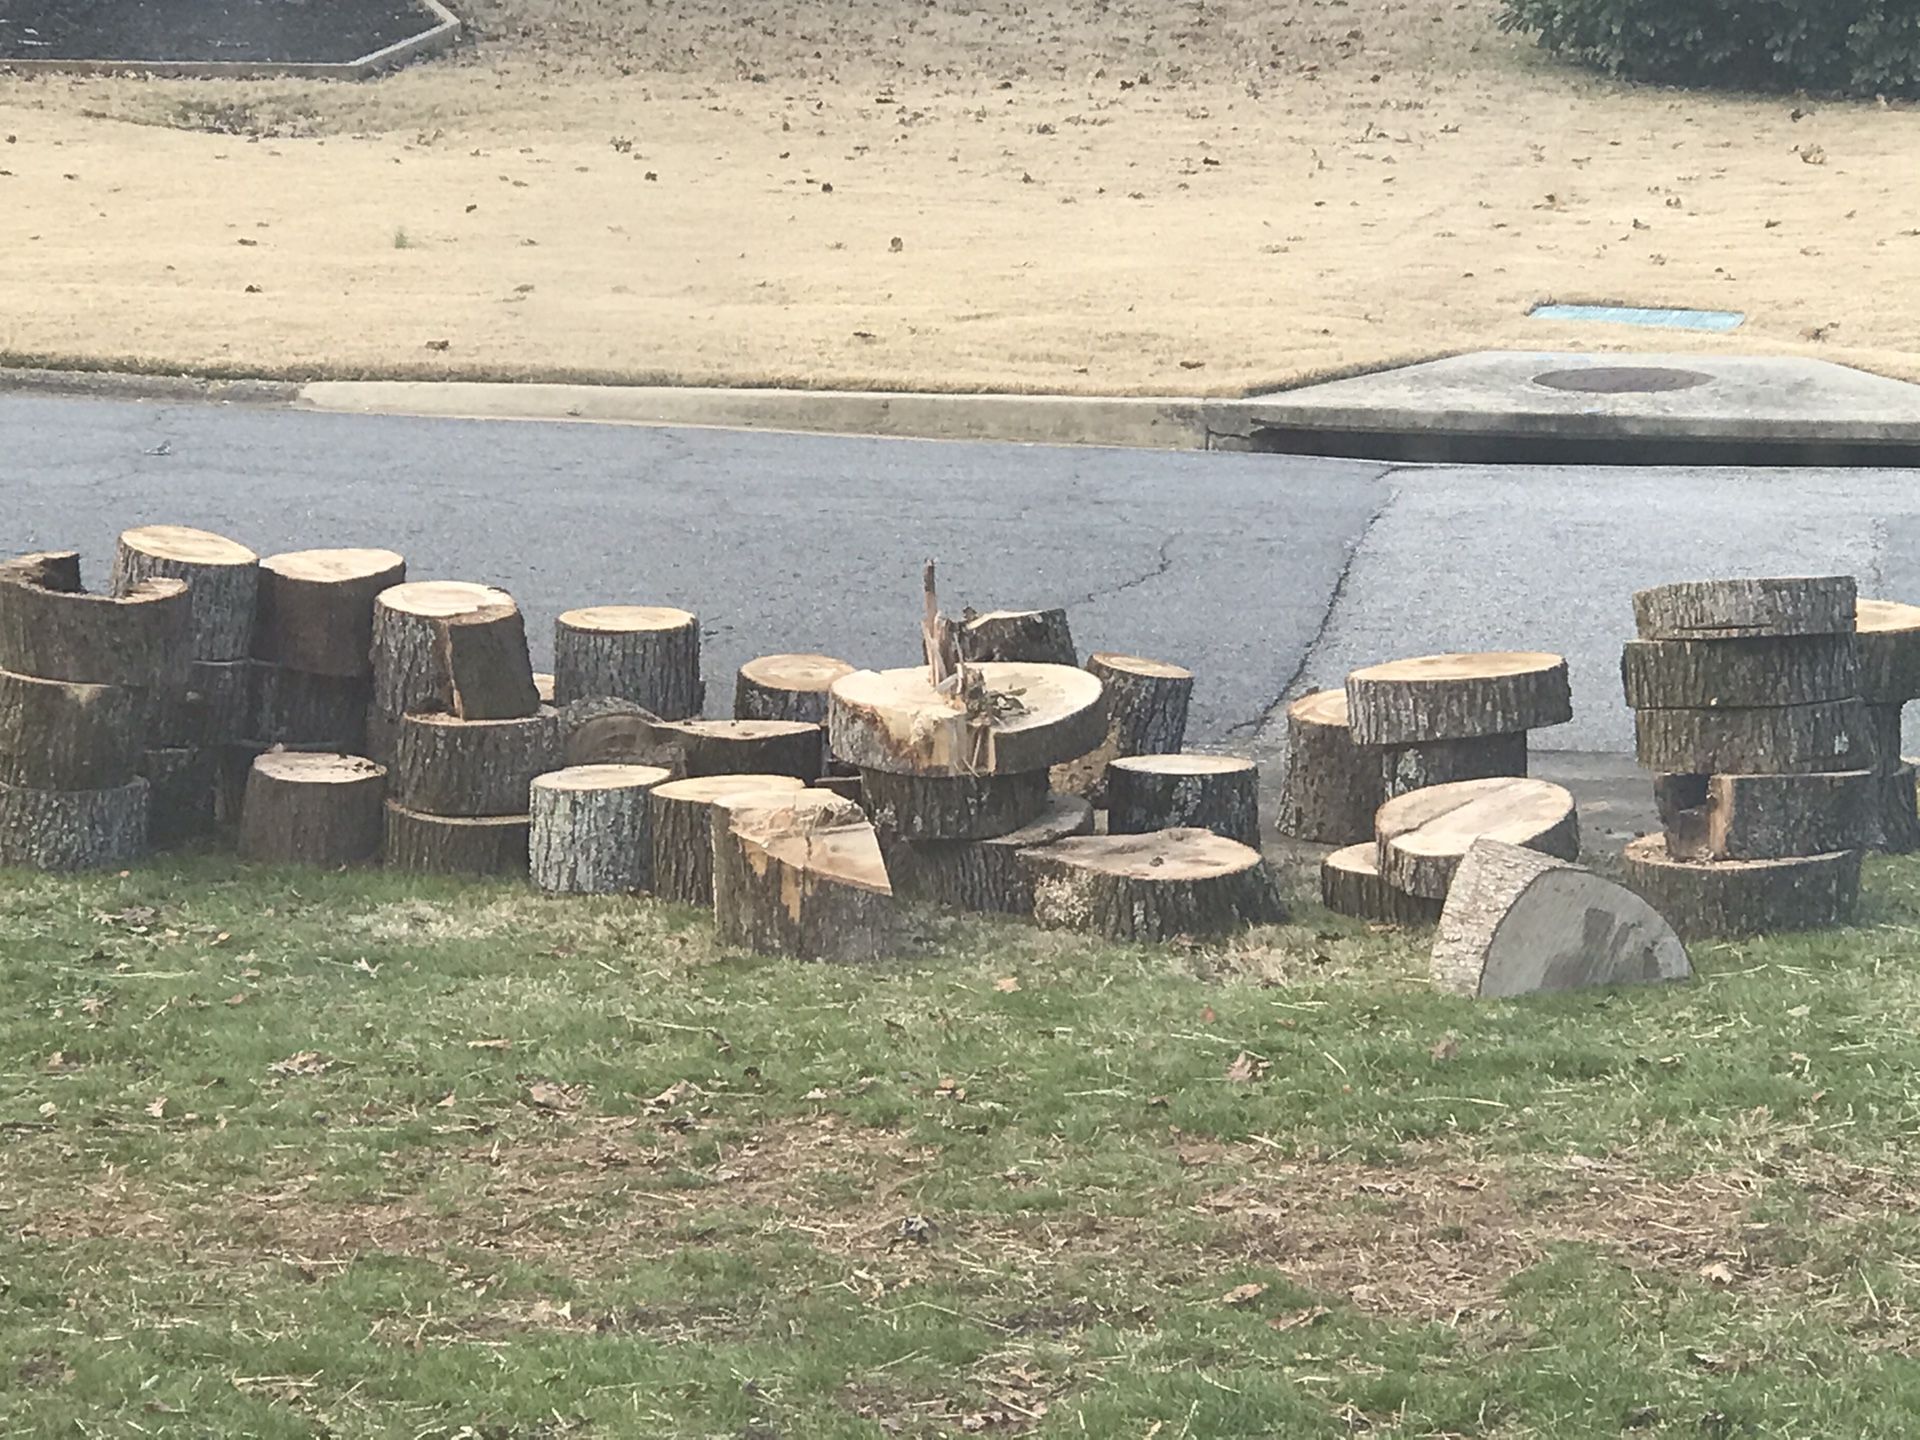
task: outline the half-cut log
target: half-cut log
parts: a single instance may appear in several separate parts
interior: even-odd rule
[[[1856,584],[1852,576],[1739,578],[1672,583],[1635,592],[1633,606],[1637,631],[1642,640],[1715,639],[1850,633],[1855,627]]]
[[[1357,745],[1400,746],[1439,740],[1511,734],[1567,722],[1572,714],[1566,661],[1561,656],[1539,652],[1493,652],[1431,655],[1370,666],[1350,673],[1346,682],[1350,727]]]
[[[974,662],[1006,662],[1076,666],[1079,662],[1070,631],[1067,611],[1059,608],[1031,610],[966,611],[954,632],[962,659]]]
[[[737,675],[733,714],[736,719],[799,721],[824,726],[827,717],[828,699],[832,684],[843,675],[853,673],[855,667],[842,660],[821,654],[802,653],[761,656],[742,665]]]
[[[908,840],[966,840],[1006,834],[1040,817],[1048,803],[1048,773],[1044,770],[1003,775],[959,776],[915,776],[868,770],[861,775],[862,803],[878,828]]]
[[[336,548],[295,551],[271,556],[261,561],[258,615],[254,656],[294,671],[349,680],[371,676],[371,646],[376,597],[405,581],[406,565],[399,553],[383,549]]]
[[[356,753],[363,743],[371,694],[370,682],[366,678],[302,671],[267,662],[253,663],[253,716],[249,737],[271,743],[340,739],[350,742],[349,749]]]
[[[412,873],[491,875],[527,873],[529,817],[525,816],[453,817],[421,813],[388,799],[385,806],[386,826],[384,853],[387,868]]]
[[[1756,860],[1825,853],[1861,847],[1871,841],[1876,831],[1874,775],[1865,770],[1813,774],[1680,776],[1663,776],[1655,791],[1669,856],[1682,860],[1736,859]]]
[[[659,767],[610,764],[572,767],[537,776],[531,785],[530,876],[535,887],[549,894],[619,894],[643,891],[651,887],[650,792],[670,777]]]
[[[1201,829],[1175,829],[1135,835],[1073,837],[1022,851],[1034,880],[1034,917],[1045,928],[1080,930],[1120,941],[1159,941],[1176,935],[1213,936],[1284,919],[1286,911],[1273,876],[1255,849]]]
[[[1869,704],[1899,704],[1920,697],[1920,605],[1863,599],[1857,602],[1856,615],[1860,697]]]
[[[1114,761],[1108,770],[1109,832],[1115,835],[1192,827],[1205,830],[1259,848],[1258,767],[1252,760],[1222,755],[1179,754],[1125,757]]]
[[[1635,713],[1638,762],[1657,772],[1768,774],[1821,772],[1865,768],[1871,764],[1872,750],[1864,709],[1856,699],[1803,705],[1745,709],[1678,709],[1642,710]]]
[[[1701,640],[1629,640],[1622,651],[1622,681],[1627,705],[1633,709],[1777,707],[1847,699],[1857,694],[1861,678],[1852,635],[1822,635]]]
[[[1055,768],[1054,788],[1086,796],[1098,806],[1105,804],[1105,771],[1113,759],[1140,754],[1175,754],[1183,749],[1194,677],[1190,670],[1150,658],[1112,653],[1097,653],[1089,657],[1085,669],[1102,681],[1108,715],[1105,739],[1092,752]]]
[[[685,776],[758,773],[791,775],[806,782],[819,777],[824,767],[825,734],[819,725],[805,722],[773,720],[692,720],[660,722],[655,728],[659,742],[671,747],[680,758],[668,767]]]
[[[122,785],[104,789],[54,791],[0,785],[0,865],[28,867],[48,871],[70,871],[121,866],[136,862],[148,849],[149,782],[138,777]]]
[[[245,659],[251,654],[257,606],[259,556],[245,545],[211,532],[177,525],[149,525],[121,532],[112,572],[112,594],[127,595],[141,582],[159,577],[184,581],[192,594],[190,655],[199,661],[232,661]]]
[[[529,812],[529,788],[534,777],[563,767],[563,742],[558,712],[545,706],[534,715],[512,719],[470,721],[431,712],[405,716],[392,774],[394,799],[410,809],[441,816],[526,816]]]
[[[649,798],[649,825],[652,856],[651,869],[653,890],[662,898],[703,907],[712,905],[713,804],[721,798],[767,792],[789,793],[807,788],[792,776],[760,775],[728,775],[671,780],[654,786]]]
[[[387,760],[398,738],[401,717],[410,712],[440,712],[471,720],[524,718],[539,708],[521,615],[510,594],[494,588],[461,581],[406,582],[376,596],[372,635],[373,695],[368,721],[369,743],[376,759]]]
[[[1031,915],[1033,908],[1033,875],[1020,852],[1066,838],[1094,833],[1094,811],[1084,797],[1054,793],[1036,819],[1005,834],[973,840],[941,841],[908,841],[884,829],[879,830],[881,846],[896,896],[971,912]]]
[[[31,566],[18,562],[20,568],[0,572],[0,668],[41,678],[158,689],[184,687],[192,655],[192,605],[187,583],[172,578],[139,582],[122,595],[104,596],[41,586],[33,582],[42,575],[65,580],[67,566],[52,562]]]
[[[1442,901],[1411,895],[1395,889],[1379,874],[1376,843],[1371,840],[1337,849],[1322,860],[1320,872],[1321,898],[1327,908],[1337,913],[1381,923],[1405,926],[1433,925],[1439,918]]]
[[[1460,862],[1475,839],[1487,838],[1522,846],[1569,861],[1579,858],[1579,830],[1574,798],[1565,788],[1536,779],[1493,778],[1429,787],[1386,802],[1376,816],[1377,864],[1384,879],[1398,890],[1432,899],[1444,899]]]
[[[1891,770],[1877,771],[1870,777],[1869,820],[1869,843],[1871,847],[1889,853],[1910,853],[1920,848],[1920,809],[1917,805],[1915,767],[1910,763],[1903,763]]]
[[[1528,736],[1524,731],[1511,734],[1436,741],[1375,752],[1381,756],[1384,796],[1389,799],[1413,790],[1464,780],[1505,777],[1525,777],[1528,773]]]
[[[0,670],[0,784],[38,790],[89,790],[121,787],[137,775],[147,741],[147,708],[140,692],[117,686],[88,685],[23,676]]]
[[[859,769],[922,775],[982,775],[1040,771],[1091,751],[1105,736],[1106,716],[1102,682],[1088,672],[1065,666],[987,663],[965,667],[974,688],[966,697],[937,693],[926,667],[854,672],[833,683],[828,724],[833,753]]]
[[[149,842],[154,849],[166,848],[204,836],[214,828],[214,798],[215,764],[213,752],[201,747],[162,747],[145,751],[140,772],[149,782]]]
[[[1385,798],[1381,752],[1356,746],[1348,724],[1347,698],[1344,689],[1327,689],[1304,695],[1289,704],[1286,711],[1289,743],[1288,769],[1281,801],[1280,832],[1299,840],[1344,846],[1373,837],[1373,816]]]
[[[617,605],[577,608],[557,617],[554,647],[555,696],[561,706],[586,698],[613,697],[631,701],[663,719],[678,720],[700,715],[704,702],[704,685],[701,677],[699,620],[690,612],[669,607]]]
[[[1628,886],[1644,896],[1673,926],[1682,939],[1730,937],[1846,924],[1854,915],[1859,893],[1861,851],[1851,850],[1815,856],[1746,861],[1682,861],[1668,855],[1663,835],[1638,838],[1626,847],[1623,858]]]
[[[254,760],[246,786],[237,848],[242,859],[269,864],[308,864],[334,868],[377,860],[383,843],[386,769],[369,759],[338,754],[271,751]]]
[[[717,940],[762,954],[852,962],[876,960],[898,947],[899,917],[875,831],[858,807],[820,790],[805,789],[787,794],[762,794],[717,803],[712,813],[713,905]]]

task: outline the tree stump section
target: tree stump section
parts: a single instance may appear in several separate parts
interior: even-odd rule
[[[717,940],[761,954],[846,962],[874,961],[897,948],[899,916],[874,828],[858,807],[817,789],[789,793],[750,795],[717,803],[712,811],[713,905]]]
[[[146,744],[147,710],[140,693],[126,688],[41,679],[0,670],[0,784],[34,790],[70,791],[116,788],[130,782],[139,770]]]
[[[1340,846],[1372,838],[1374,814],[1385,799],[1381,753],[1355,745],[1348,723],[1347,697],[1343,689],[1327,689],[1303,696],[1289,704],[1286,711],[1289,742],[1288,770],[1281,801],[1280,832],[1300,840]]]
[[[367,759],[337,754],[272,751],[254,760],[245,788],[237,851],[243,860],[273,864],[306,864],[336,868],[378,859],[384,839],[385,768]]]
[[[1859,695],[1868,705],[1899,704],[1920,697],[1920,606],[1864,599],[1857,601],[1856,613]]]
[[[253,551],[228,538],[203,530],[171,525],[154,525],[130,529],[120,534],[112,573],[111,590],[114,595],[127,595],[142,582],[158,578],[185,581],[191,593],[190,655],[197,661],[242,661],[251,654],[257,607],[259,558]]]
[[[1176,754],[1183,749],[1194,677],[1191,671],[1155,659],[1111,653],[1096,653],[1088,658],[1086,670],[1102,681],[1108,714],[1105,739],[1091,752],[1056,768],[1053,780],[1055,789],[1086,796],[1098,807],[1105,804],[1106,767],[1115,759],[1140,754]]]
[[[255,712],[251,661],[196,661],[191,664],[186,688],[156,691],[151,694],[149,728],[151,740],[167,746],[204,746],[251,738]]]
[[[1638,763],[1656,772],[1708,774],[1717,773],[1764,774],[1802,773],[1858,769],[1871,763],[1872,751],[1863,707],[1855,699],[1771,708],[1642,710],[1635,713]]]
[[[525,718],[539,709],[521,615],[511,596],[500,589],[462,582],[405,582],[376,596],[372,633],[373,696],[368,719],[369,746],[377,759],[387,760],[398,740],[401,718],[409,712],[439,712],[470,720]]]
[[[244,817],[244,801],[254,762],[265,754],[284,752],[304,754],[350,754],[340,743],[325,741],[275,744],[270,746],[256,740],[246,739],[209,747],[206,752],[212,775],[210,807],[215,829],[236,832]]]
[[[824,727],[827,717],[829,693],[833,683],[856,668],[842,660],[820,654],[780,654],[759,657],[744,664],[737,674],[733,712],[735,719],[797,721]]]
[[[1686,949],[1670,924],[1637,894],[1587,871],[1515,846],[1484,839],[1474,843],[1457,872],[1442,913],[1431,954],[1431,980],[1435,991],[1475,998],[1502,998],[1590,987],[1686,980],[1693,974]]]
[[[623,894],[640,892],[651,888],[650,792],[670,777],[664,768],[636,765],[608,764],[565,768],[535,777],[531,786],[529,869],[534,886],[547,894]]]
[[[528,816],[449,817],[422,813],[388,799],[385,806],[385,862],[388,869],[411,873],[478,875],[526,874],[528,866]]]
[[[1065,609],[1055,608],[1038,610],[999,610],[987,612],[964,612],[961,623],[955,628],[955,638],[961,657],[970,662],[1004,662],[1074,666],[1079,664]]]
[[[253,718],[248,737],[270,743],[311,742],[323,739],[346,741],[350,752],[357,752],[364,743],[372,687],[366,678],[304,671],[269,662],[255,662],[252,668],[253,690]]]
[[[968,912],[1032,915],[1034,902],[1032,873],[1021,852],[1071,837],[1094,833],[1094,808],[1085,798],[1068,794],[1052,794],[1037,818],[1005,834],[972,840],[908,841],[884,829],[879,831],[881,847],[896,896]]]
[[[409,714],[404,718],[393,768],[393,797],[407,808],[438,816],[528,816],[530,787],[535,776],[563,768],[563,745],[558,712],[545,707],[536,714],[518,719],[466,720],[434,713]]]
[[[713,805],[723,798],[767,792],[788,793],[806,788],[795,777],[768,775],[732,775],[672,780],[656,785],[649,796],[649,822],[653,892],[662,898],[700,907],[711,906],[713,899]]]
[[[1354,743],[1371,746],[1403,746],[1441,740],[1507,735],[1567,722],[1572,714],[1566,661],[1560,656],[1538,652],[1493,652],[1424,656],[1367,667],[1350,673],[1345,686]]]
[[[704,702],[698,619],[690,612],[669,607],[633,606],[601,606],[570,610],[557,618],[554,649],[556,703],[564,706],[583,699],[609,697],[627,700],[666,720],[681,720],[700,715]]]
[[[1656,783],[1656,796],[1669,856],[1679,860],[1764,860],[1858,848],[1870,842],[1876,831],[1874,776],[1862,770],[1798,775],[1760,775],[1666,776]]]
[[[1854,914],[1859,892],[1861,851],[1851,850],[1813,856],[1751,861],[1682,861],[1669,856],[1662,835],[1648,835],[1629,843],[1623,855],[1628,885],[1649,901],[1673,926],[1682,939],[1729,938],[1780,931],[1824,928],[1847,923]]]
[[[1863,704],[1860,711],[1863,722],[1866,753],[1861,757],[1863,761],[1871,761],[1871,768],[1884,772],[1893,769],[1902,762],[1903,704],[1899,702]]]
[[[1202,829],[1175,829],[1135,835],[1073,837],[1022,851],[1034,882],[1034,918],[1044,928],[1080,930],[1118,941],[1162,941],[1177,935],[1208,937],[1231,933],[1255,924],[1278,923],[1287,915],[1274,878],[1255,849]]]
[[[1419,789],[1471,779],[1496,778],[1525,778],[1528,773],[1528,736],[1525,731],[1512,734],[1436,741],[1424,744],[1390,748],[1380,752],[1384,798],[1392,798]]]
[[[145,751],[140,772],[149,782],[149,841],[153,848],[162,849],[204,836],[213,829],[214,758],[211,751],[200,747],[163,747]]]
[[[970,840],[1006,834],[1032,822],[1047,808],[1049,775],[1043,770],[1006,775],[958,776],[915,776],[868,770],[861,775],[861,802],[877,828],[906,840]]]
[[[852,673],[833,683],[828,729],[834,755],[861,769],[916,775],[1001,775],[1044,770],[1093,750],[1105,736],[1106,716],[1102,683],[1087,671],[1056,665],[985,663],[967,667],[978,688],[964,699],[936,692],[926,667]]]
[[[1430,899],[1444,899],[1461,860],[1475,840],[1486,838],[1521,846],[1568,861],[1579,858],[1579,828],[1573,797],[1563,787],[1534,779],[1496,778],[1452,783],[1416,791],[1386,802],[1376,816],[1377,863],[1382,877],[1396,889]]]
[[[0,785],[0,866],[17,866],[57,872],[126,866],[139,860],[148,849],[149,785],[139,777],[112,788],[81,790],[41,790]]]
[[[784,774],[808,782],[821,775],[824,765],[825,734],[819,725],[805,722],[772,720],[693,720],[659,722],[654,728],[658,742],[672,748],[679,758],[670,767],[683,776],[738,774]]]
[[[1427,926],[1436,923],[1442,910],[1442,901],[1411,895],[1395,889],[1379,874],[1376,843],[1371,840],[1337,849],[1322,860],[1320,872],[1321,897],[1326,908],[1343,915],[1396,926]]]
[[[121,596],[104,596],[40,585],[38,579],[65,580],[78,569],[60,564],[61,556],[31,566],[22,561],[0,573],[0,669],[41,678],[152,689],[182,688],[187,682],[192,640],[192,598],[184,581],[161,578],[137,583]]]
[[[377,596],[405,582],[406,564],[400,555],[387,549],[309,549],[270,556],[261,562],[254,656],[290,670],[348,681],[365,680],[371,676],[372,631]]]
[[[1873,848],[1889,853],[1910,853],[1920,848],[1920,810],[1917,806],[1915,766],[1904,763],[1891,770],[1872,773],[1870,783],[1868,844]]]
[[[1673,583],[1635,592],[1633,606],[1638,635],[1645,640],[1712,640],[1850,633],[1855,629],[1856,583],[1850,575],[1821,577],[1741,578]]]
[[[1861,680],[1854,637],[1847,635],[1816,635],[1799,637],[1710,640],[1629,640],[1622,651],[1622,682],[1627,705],[1635,709],[1759,708],[1842,700],[1855,697]]]
[[[1258,766],[1250,759],[1217,755],[1182,754],[1126,757],[1115,761],[1108,769],[1109,833],[1126,834],[1185,828],[1202,829],[1259,849]]]

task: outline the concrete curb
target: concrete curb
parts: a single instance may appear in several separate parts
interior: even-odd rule
[[[19,392],[120,399],[291,405],[299,397],[301,386],[291,382],[252,379],[218,380],[185,375],[154,375],[110,371],[0,369],[0,393]]]

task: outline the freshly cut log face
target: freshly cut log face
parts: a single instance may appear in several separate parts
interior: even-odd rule
[[[1443,902],[1395,890],[1381,875],[1377,863],[1377,845],[1372,840],[1337,849],[1322,860],[1320,875],[1322,901],[1330,911],[1381,923],[1410,926],[1435,924],[1441,912]]]
[[[1372,752],[1380,755],[1385,797],[1390,798],[1418,789],[1469,779],[1527,776],[1529,763],[1527,733],[1518,732],[1510,734],[1436,741]]]
[[[970,840],[1005,834],[1031,822],[1043,812],[1049,799],[1049,775],[1045,770],[1004,775],[958,776],[916,776],[866,770],[861,777],[862,804],[878,828],[906,840]]]
[[[1623,688],[1628,706],[1635,709],[1772,707],[1849,699],[1856,695],[1861,680],[1854,637],[1846,634],[1709,640],[1628,641],[1622,653]]]
[[[1361,745],[1394,746],[1449,739],[1510,734],[1567,722],[1572,714],[1566,662],[1561,656],[1540,652],[1491,652],[1423,656],[1368,667],[1352,672],[1345,683],[1353,741]]]
[[[1920,606],[1894,602],[1863,599],[1857,602],[1856,615],[1860,697],[1870,704],[1899,704],[1920,697]]]
[[[525,874],[528,866],[528,816],[456,817],[424,814],[389,799],[386,803],[385,855],[387,868],[412,873],[464,874]]]
[[[791,775],[806,782],[819,776],[824,766],[825,736],[819,724],[796,721],[770,720],[693,720],[658,722],[653,728],[659,742],[671,747],[680,757],[670,768],[685,776],[757,773]]]
[[[549,705],[554,704],[555,678],[550,672],[535,672],[533,677],[537,696],[542,704]]]
[[[1137,835],[1073,837],[1023,851],[1034,881],[1034,917],[1045,928],[1080,930],[1122,941],[1159,941],[1176,935],[1213,936],[1286,918],[1274,879],[1256,850],[1202,829],[1176,829]]]
[[[802,721],[824,726],[827,717],[828,697],[832,684],[842,676],[853,673],[855,667],[843,660],[820,654],[798,653],[761,656],[741,666],[735,683],[734,718],[746,720]]]
[[[1289,763],[1281,804],[1280,832],[1310,842],[1345,845],[1373,837],[1373,815],[1385,799],[1381,753],[1355,745],[1349,728],[1347,698],[1344,689],[1326,689],[1299,698],[1288,705]]]
[[[1114,761],[1108,773],[1109,831],[1114,834],[1136,833],[1189,827],[1203,829],[1258,849],[1259,841],[1258,766],[1248,758],[1204,754],[1131,756]]]
[[[1075,666],[1079,663],[1064,608],[1033,610],[999,610],[980,613],[968,612],[954,633],[962,658],[974,662],[1010,662]]]
[[[313,675],[355,679],[369,677],[375,600],[380,594],[405,582],[406,563],[400,554],[387,549],[337,548],[294,551],[268,557],[260,563],[259,607],[254,652],[257,658]]]
[[[704,684],[701,677],[699,624],[692,612],[670,607],[618,605],[579,608],[561,614],[555,624],[555,698],[561,706],[588,698],[609,697],[627,700],[664,719],[677,720],[699,715],[704,703]]]
[[[410,712],[435,711],[470,720],[523,718],[538,710],[522,617],[510,594],[492,587],[455,581],[409,582],[389,588],[376,597],[372,639],[373,691],[369,728],[376,751],[397,741],[400,717]]]
[[[208,531],[175,525],[152,525],[127,530],[120,535],[112,575],[112,593],[128,594],[139,582],[159,577],[184,581],[192,593],[191,652],[194,659],[204,661],[235,661],[249,657],[256,620],[259,560],[255,552],[233,540]]]
[[[1675,859],[1771,859],[1857,848],[1870,842],[1873,834],[1875,792],[1872,773],[1861,770],[1812,774],[1667,777],[1655,789],[1669,854]],[[1685,781],[1697,781],[1697,800],[1687,792]]]
[[[908,841],[882,828],[878,834],[895,895],[964,911],[1030,915],[1034,904],[1032,874],[1021,852],[1065,838],[1094,833],[1094,811],[1087,799],[1069,794],[1053,794],[1037,818],[1005,834],[974,840],[946,841]]]
[[[531,785],[530,875],[536,887],[549,894],[624,894],[650,889],[652,850],[649,817],[650,791],[670,777],[663,768],[637,765],[608,764],[565,768],[536,777]]]
[[[982,690],[966,703],[936,691],[925,667],[880,671],[857,671],[833,683],[828,729],[834,754],[861,769],[920,775],[980,775],[1040,771],[1093,750],[1106,733],[1103,684],[1089,672],[1066,666],[1005,663],[968,665],[967,675],[978,677]]]
[[[134,779],[146,748],[146,710],[141,693],[126,688],[40,679],[0,670],[0,784],[40,790],[89,790],[119,787]]]
[[[1863,707],[1855,699],[1804,705],[1746,709],[1669,709],[1636,711],[1637,758],[1642,766],[1659,772],[1769,774],[1835,771],[1862,768],[1871,764],[1872,754]]]
[[[1457,873],[1444,906],[1431,955],[1431,982],[1437,991],[1477,998],[1504,998],[1569,989],[1688,979],[1692,973],[1687,951],[1671,925],[1640,896],[1592,873],[1519,847],[1484,839],[1474,842]]]
[[[1851,633],[1855,628],[1856,583],[1852,576],[1738,578],[1671,583],[1635,592],[1633,604],[1638,635],[1644,640],[1721,639]]]
[[[1629,843],[1623,856],[1628,884],[1666,917],[1683,939],[1729,937],[1826,927],[1847,923],[1854,915],[1859,893],[1861,851],[1849,850],[1814,856],[1752,861],[1682,861],[1669,855],[1662,835],[1649,835]]]
[[[128,865],[139,859],[148,849],[149,785],[145,778],[136,778],[123,785],[106,789],[67,791],[38,790],[0,785],[0,865],[19,866],[58,872]]]
[[[1904,763],[1889,771],[1876,772],[1871,776],[1869,808],[1869,845],[1886,853],[1909,853],[1920,848],[1920,808],[1917,804],[1915,766]]]
[[[1452,783],[1416,791],[1385,803],[1376,817],[1377,861],[1382,876],[1396,889],[1431,899],[1444,899],[1460,861],[1476,839],[1487,838],[1518,845],[1571,861],[1579,856],[1579,831],[1574,799],[1563,787],[1534,779],[1496,778]]]
[[[270,751],[253,761],[244,796],[238,847],[242,859],[273,864],[308,864],[331,867],[359,864],[378,858],[383,841],[386,769],[370,760],[341,754]]]
[[[139,582],[119,596],[104,596],[37,585],[34,577],[69,578],[59,555],[50,560],[0,571],[0,668],[41,678],[158,689],[185,686],[192,655],[192,600],[185,581],[162,578]]]
[[[713,805],[722,799],[767,792],[789,793],[807,788],[795,777],[770,775],[728,775],[671,780],[654,786],[649,799],[649,823],[652,852],[651,872],[654,891],[662,898],[703,907],[712,905]]]
[[[716,936],[720,941],[764,954],[839,961],[871,961],[889,953],[899,944],[899,917],[875,830],[858,807],[820,790],[805,789],[787,794],[764,794],[716,802],[712,816],[713,896]]]
[[[1115,759],[1136,754],[1173,754],[1183,750],[1194,677],[1188,669],[1151,658],[1098,652],[1088,658],[1086,669],[1103,683],[1108,715],[1105,739],[1092,752],[1057,767],[1052,781],[1056,789],[1087,796],[1097,805],[1105,804],[1105,768]]]
[[[409,808],[443,816],[527,816],[530,786],[535,776],[563,767],[563,749],[559,717],[552,708],[543,708],[533,716],[503,720],[464,720],[441,714],[411,714],[404,719],[393,771],[394,798]]]

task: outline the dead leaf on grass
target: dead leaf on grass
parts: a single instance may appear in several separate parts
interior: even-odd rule
[[[509,1039],[501,1038],[470,1039],[467,1043],[467,1048],[477,1050],[489,1050],[504,1051],[512,1048],[512,1043]]]
[[[681,1080],[675,1082],[665,1090],[644,1102],[643,1108],[652,1113],[660,1113],[675,1107],[691,1096],[699,1093],[697,1088],[688,1081]]]
[[[315,1051],[305,1050],[272,1064],[268,1068],[273,1073],[284,1076],[317,1076],[331,1069],[336,1064],[334,1060]]]
[[[1271,1068],[1270,1062],[1242,1050],[1226,1068],[1225,1077],[1230,1083],[1245,1084],[1263,1078]]]
[[[1450,1031],[1444,1034],[1441,1039],[1432,1046],[1430,1052],[1431,1058],[1440,1062],[1450,1061],[1458,1055],[1460,1047],[1458,1036]]]
[[[1314,1307],[1296,1312],[1290,1315],[1269,1317],[1268,1326],[1277,1331],[1287,1331],[1310,1325],[1332,1313],[1325,1307]]]
[[[1249,1304],[1265,1293],[1268,1287],[1263,1283],[1250,1282],[1236,1287],[1220,1296],[1220,1303],[1233,1307],[1241,1307]]]
[[[157,1119],[164,1118],[168,1099],[164,1094],[153,1099],[145,1108],[145,1113],[149,1116]]]
[[[535,1082],[528,1087],[527,1096],[528,1102],[537,1108],[558,1112],[576,1110],[581,1102],[577,1088],[543,1080]]]
[[[1711,1284],[1724,1287],[1733,1285],[1736,1277],[1730,1267],[1723,1262],[1716,1262],[1703,1267],[1698,1272],[1701,1278]]]
[[[1020,991],[1022,987],[1017,977],[1007,976],[996,980],[994,986],[995,990],[1004,993],[1011,993]]]

